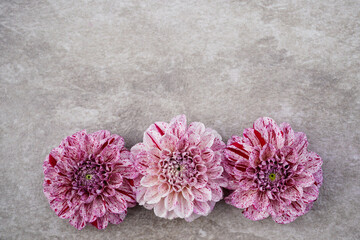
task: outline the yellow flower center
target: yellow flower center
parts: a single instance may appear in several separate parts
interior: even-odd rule
[[[275,173],[271,173],[269,176],[269,178],[272,182],[273,181],[276,179],[276,174]]]
[[[94,175],[88,174],[84,177],[88,180],[91,180],[93,176]]]

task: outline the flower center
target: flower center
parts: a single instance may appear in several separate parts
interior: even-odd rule
[[[160,181],[167,182],[172,186],[175,191],[179,191],[190,182],[195,180],[193,179],[196,178],[196,165],[189,153],[185,152],[181,153],[182,152],[173,152],[172,155],[164,157],[159,161],[159,165],[161,170],[160,176],[159,177]]]
[[[96,163],[94,159],[90,157],[83,161],[78,163],[73,173],[73,178],[72,185],[75,190],[88,192],[92,194],[97,194],[101,193],[107,182],[108,176],[106,169],[106,165]]]
[[[275,173],[271,173],[270,175],[269,173],[269,178],[272,182],[273,181],[276,179],[276,174]]]
[[[257,175],[255,180],[256,184],[260,191],[264,191],[281,192],[285,190],[286,183],[292,174],[290,170],[290,166],[281,156],[275,155],[274,157],[262,162],[256,169]]]
[[[87,173],[85,177],[87,180],[91,180],[93,176],[94,175],[88,174]]]

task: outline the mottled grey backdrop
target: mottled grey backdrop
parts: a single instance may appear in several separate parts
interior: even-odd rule
[[[41,1],[1,0],[0,6],[1,149],[0,154],[0,239],[252,239],[359,239],[360,203],[360,119],[360,1],[272,1],[268,0],[250,1],[140,1]],[[65,137],[81,129],[86,129],[90,132],[100,129],[107,129],[124,137],[128,148],[141,141],[143,131],[154,121],[167,121],[179,113],[185,113],[190,121],[201,121],[218,131],[226,142],[232,134],[239,134],[260,116],[272,116],[277,122],[288,121],[296,131],[305,131],[310,142],[310,149],[323,157],[324,183],[318,200],[310,212],[289,225],[278,225],[270,219],[254,222],[242,217],[241,211],[220,201],[210,215],[190,223],[180,220],[170,221],[158,218],[152,212],[139,207],[130,210],[124,222],[119,225],[111,225],[101,232],[90,225],[80,232],[54,214],[42,192],[42,164],[48,152]]]

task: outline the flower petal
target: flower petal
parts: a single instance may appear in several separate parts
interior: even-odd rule
[[[69,223],[73,226],[79,230],[83,229],[86,225],[86,223],[83,217],[79,216],[81,215],[77,213],[73,215],[72,215],[69,220]]]
[[[215,166],[217,167],[213,167],[209,169],[208,170],[207,172],[208,178],[212,179],[216,179],[216,178],[220,177],[223,172],[223,167],[221,166]]]
[[[201,138],[199,145],[198,145],[201,150],[203,150],[207,148],[211,148],[212,144],[213,145],[215,138],[215,136],[213,134],[209,133],[210,134],[202,135]]]
[[[136,197],[134,191],[134,187],[132,186],[131,185],[129,180],[125,179],[124,179],[123,183],[119,189],[116,189],[116,193],[120,195],[127,203],[127,207],[134,207],[136,204]]]
[[[306,186],[303,190],[303,201],[307,203],[313,202],[314,201],[318,198],[319,192],[318,188],[314,185],[311,186],[307,187]]]
[[[250,206],[243,211],[243,215],[247,218],[251,220],[256,221],[264,219],[268,217],[269,215],[270,214],[266,211],[260,211],[255,208],[252,206]]]
[[[65,219],[69,218],[73,213],[70,208],[66,201],[57,200],[53,200],[50,205],[51,207],[60,218]]]
[[[245,138],[249,139],[249,140],[254,147],[257,146],[261,146],[265,145],[265,141],[262,137],[260,133],[257,130],[250,128],[244,130],[243,135]]]
[[[176,145],[178,141],[178,138],[172,134],[167,133],[161,137],[160,141],[161,147],[161,149],[166,149],[172,152],[176,149]]]
[[[242,178],[239,182],[239,187],[244,190],[248,190],[249,189],[254,185],[254,181],[253,178],[249,178],[246,177]]]
[[[304,214],[306,206],[303,202],[304,201],[293,201],[288,207],[288,209],[291,215],[299,216]]]
[[[249,161],[243,161],[241,160],[237,162],[236,163],[233,170],[237,177],[240,178],[243,176],[247,176],[247,169],[249,166]]]
[[[255,147],[251,153],[249,157],[249,162],[252,167],[255,168],[261,163],[260,156],[260,149],[259,147]]]
[[[108,131],[104,130],[101,130],[90,134],[90,142],[92,143],[91,152],[88,153],[96,155],[104,149],[108,144],[108,140],[111,135],[112,134]]]
[[[108,184],[114,188],[118,188],[122,185],[123,179],[122,175],[119,173],[116,172],[112,173],[109,177]]]
[[[200,142],[201,138],[199,134],[192,132],[190,132],[188,136],[188,142],[189,146],[197,146]]]
[[[117,224],[121,223],[124,219],[126,215],[126,211],[120,214],[109,213],[108,216],[108,221],[113,224]]]
[[[205,127],[203,123],[199,122],[193,122],[189,124],[188,131],[191,132],[197,133],[198,135],[202,135],[205,131]]]
[[[188,201],[192,201],[194,200],[194,196],[192,192],[189,188],[185,187],[181,192],[182,192],[182,196]]]
[[[92,204],[92,214],[96,216],[96,217],[100,217],[104,216],[106,212],[105,203],[102,198],[103,197],[97,196],[94,200]]]
[[[225,150],[226,156],[229,158],[235,159],[236,161],[241,160],[247,160],[253,148],[245,143],[237,142],[232,142],[230,145],[229,144]]]
[[[95,226],[98,229],[103,229],[107,227],[108,223],[108,217],[106,214],[105,216],[98,218],[93,222],[90,223]]]
[[[167,208],[166,210],[164,199],[162,199],[156,204],[155,204],[154,208],[154,212],[156,216],[161,217],[165,217],[167,213]]]
[[[147,188],[145,187],[138,187],[136,191],[136,201],[140,204],[138,205],[143,205],[145,204],[145,200],[144,198]]]
[[[101,163],[112,162],[110,161],[115,161],[120,158],[120,154],[119,149],[116,145],[108,145],[100,152],[100,156],[103,158],[99,158],[97,159],[101,159]]]
[[[157,149],[161,150],[160,144],[161,134],[153,130],[147,130],[144,134],[143,141],[146,146],[150,149],[151,148],[159,148]]]
[[[111,197],[115,195],[116,194],[116,190],[115,192],[114,188],[110,187],[105,187],[103,191],[103,195],[106,197]]]
[[[297,132],[295,135],[295,140],[292,146],[295,148],[298,155],[298,162],[302,163],[306,161],[308,153],[307,149],[308,143],[307,139],[305,134],[301,132]]]
[[[79,208],[79,212],[82,217],[83,217],[86,222],[90,222],[95,221],[97,217],[93,214],[92,205],[93,205],[91,201],[90,203],[81,204]]]
[[[263,117],[256,120],[253,125],[253,128],[259,132],[266,143],[269,143],[269,130],[268,125],[275,125],[275,124],[274,120],[268,117]]]
[[[285,141],[284,142],[284,146],[291,146],[295,140],[295,135],[293,130],[289,124],[284,122],[285,123],[280,124],[280,128],[281,130],[284,134]]]
[[[140,184],[145,187],[151,187],[158,184],[159,183],[158,176],[154,175],[146,175],[141,178]]]
[[[211,187],[211,201],[217,202],[220,201],[223,197],[223,192],[220,186],[213,184],[215,185]]]
[[[302,196],[303,192],[303,189],[301,187],[297,187],[293,186],[286,189],[280,196],[291,201],[295,201],[299,200]]]
[[[277,223],[281,224],[285,224],[289,223],[293,221],[297,218],[296,216],[287,214],[282,214],[284,215],[276,216],[272,216],[273,220]]]
[[[323,162],[320,156],[317,154],[313,152],[310,152],[308,155],[307,161],[305,163],[305,169],[307,172],[314,173],[318,171],[321,167]]]
[[[284,146],[285,138],[284,134],[273,120],[269,122],[269,123],[266,127],[266,128],[268,132],[269,139],[269,143],[275,146],[276,146],[277,149],[281,149]]]
[[[155,186],[149,187],[146,192],[144,198],[147,204],[154,204],[159,202],[161,198],[161,195],[158,190],[158,186],[156,184]]]
[[[238,208],[246,208],[250,206],[255,202],[255,198],[257,194],[257,191],[255,190],[243,190],[237,189],[231,194],[227,197],[225,198],[225,202]]]
[[[279,216],[283,214],[283,207],[281,202],[277,200],[270,200],[269,203],[269,208],[268,206],[269,213],[273,216]]]
[[[211,162],[213,159],[215,154],[214,151],[209,148],[205,150],[201,153],[201,157],[204,162]]]
[[[314,176],[311,174],[305,174],[301,173],[303,174],[295,175],[293,178],[293,179],[295,182],[296,186],[304,187],[308,187],[314,184],[315,180]]]
[[[171,188],[169,184],[167,183],[163,183],[158,186],[159,195],[162,197],[164,197],[168,195],[170,191]]]
[[[127,203],[126,202],[122,197],[118,195],[113,195],[115,196],[111,197],[104,198],[108,208],[110,212],[119,214],[125,211],[126,211],[127,207]]]
[[[174,209],[176,204],[177,204],[178,198],[178,193],[177,193],[173,191],[174,192],[170,192],[167,196],[166,198],[165,196],[165,206],[168,211],[170,211]]]
[[[203,174],[199,174],[201,175],[198,175],[196,179],[197,179],[197,183],[196,183],[195,187],[199,189],[200,188],[201,188],[205,187],[208,181],[208,176]]]
[[[142,152],[146,152],[147,148],[147,147],[144,143],[140,142],[142,143],[139,143],[135,145],[131,148],[131,153],[136,156],[137,155]]]
[[[267,192],[263,192],[259,191],[258,192],[255,198],[254,206],[261,212],[265,210],[266,210],[269,205],[269,199],[266,193]]]
[[[150,126],[150,129],[156,131],[162,136],[164,135],[169,126],[169,124],[165,122],[156,122]]]
[[[186,116],[184,115],[179,115],[177,116],[171,120],[169,124],[168,131],[173,134],[178,138],[180,139],[185,133],[187,125],[186,118]]]
[[[195,200],[203,202],[210,201],[212,197],[212,192],[210,188],[209,187],[205,187],[197,189],[193,187],[191,191],[194,196]]]
[[[136,178],[139,174],[136,168],[134,163],[128,159],[122,159],[120,163],[113,166],[114,168],[113,172],[119,172],[122,176],[123,177],[128,179],[132,179]]]
[[[298,160],[298,155],[295,148],[287,146],[286,146],[281,149],[281,153],[282,153],[287,162],[296,163]]]
[[[188,135],[183,135],[182,138],[177,141],[176,146],[176,150],[182,152],[186,150],[188,148],[189,144]]]
[[[208,202],[206,202],[196,201],[195,199],[194,204],[194,212],[197,214],[205,216],[209,214],[211,210],[210,206],[209,206]]]
[[[260,158],[262,161],[266,161],[268,159],[272,158],[274,155],[276,151],[276,148],[271,144],[268,144],[264,145],[260,152]]]
[[[189,201],[185,199],[182,195],[179,195],[178,198],[178,204],[175,206],[174,211],[180,218],[185,218],[189,217],[192,213],[194,208],[194,205],[192,201]]]

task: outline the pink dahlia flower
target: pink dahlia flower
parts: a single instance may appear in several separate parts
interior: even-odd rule
[[[302,215],[309,211],[314,201],[317,199],[322,181],[321,158],[316,153],[307,151],[308,142],[305,134],[300,132],[295,133],[288,123],[283,123],[278,127],[273,119],[264,117],[255,121],[253,128],[245,129],[242,137],[234,136],[229,140],[225,152],[226,159],[224,162],[224,167],[229,176],[229,184],[228,188],[234,190],[224,201],[238,208],[246,209],[243,212],[244,216],[254,221],[264,219],[271,215],[275,222],[283,224],[294,221],[297,217]]]
[[[80,230],[88,223],[90,223],[99,229],[105,228],[109,222],[115,224],[121,223],[127,212],[127,208],[135,206],[136,204],[133,179],[137,177],[138,173],[130,159],[130,153],[124,146],[124,141],[122,137],[116,135],[112,135],[107,131],[100,131],[89,134],[84,130],[64,139],[61,143],[59,147],[53,149],[47,157],[43,165],[45,177],[44,180],[44,193],[48,199],[51,207],[60,218],[69,219],[70,224]]]
[[[149,127],[144,134],[143,142],[136,145],[131,149],[137,167],[140,172],[141,179],[137,191],[137,199],[138,203],[148,209],[153,209],[157,216],[169,219],[178,218],[183,218],[189,222],[200,216],[205,216],[209,214],[213,208],[216,202],[222,199],[223,194],[221,186],[225,186],[226,182],[222,175],[223,171],[221,164],[223,156],[222,152],[225,146],[221,140],[221,136],[215,131],[209,128],[205,128],[204,124],[199,122],[193,122],[187,128],[186,118],[183,114],[174,118],[170,123],[160,122],[156,122]]]

